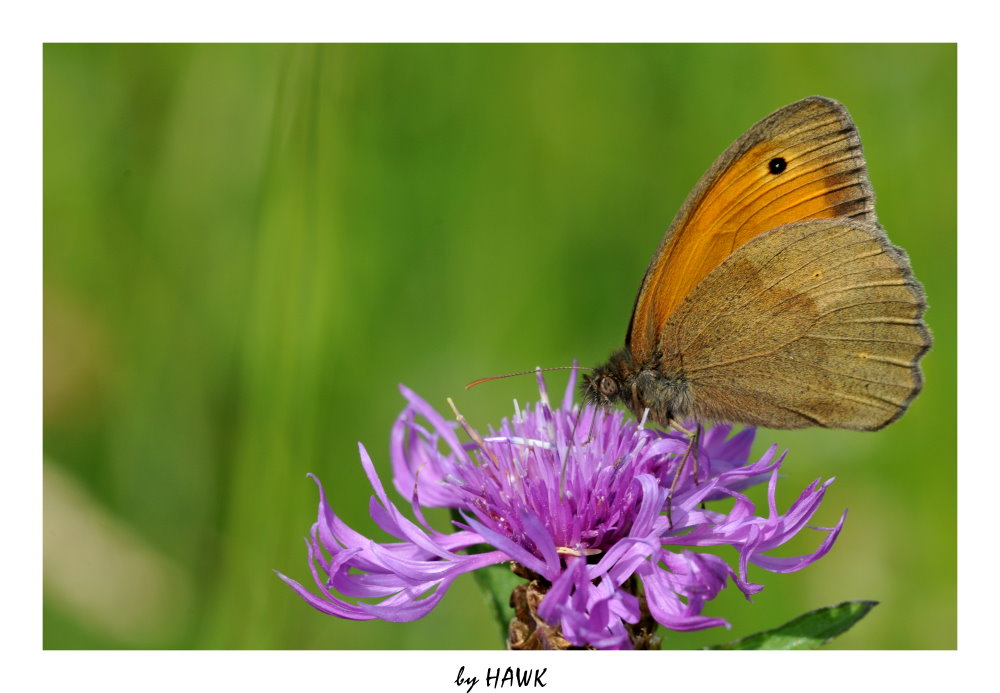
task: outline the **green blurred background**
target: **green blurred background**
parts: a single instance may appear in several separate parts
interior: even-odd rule
[[[431,616],[410,624],[340,621],[311,610],[271,573],[274,568],[311,585],[302,538],[315,518],[316,493],[307,471],[324,478],[336,511],[359,530],[379,536],[366,513],[370,490],[359,465],[356,442],[365,442],[388,484],[388,433],[403,403],[396,386],[402,381],[444,411],[451,395],[474,425],[485,426],[536,396],[532,377],[500,381],[466,392],[463,384],[476,377],[541,365],[594,364],[621,344],[640,276],[678,205],[716,156],[754,121],[811,93],[837,98],[849,108],[862,134],[882,222],[894,242],[906,248],[929,297],[934,347],[924,361],[926,388],[903,419],[878,434],[839,431],[759,432],[758,449],[774,441],[790,449],[778,498],[786,505],[815,477],[838,477],[815,521],[830,525],[847,506],[847,526],[830,556],[796,575],[750,571],[766,588],[751,605],[732,585],[705,611],[729,619],[734,629],[665,636],[665,647],[699,647],[777,625],[809,609],[849,599],[879,599],[881,606],[833,646],[847,648],[955,648],[956,642],[956,46],[892,45],[467,46],[47,45],[44,50],[44,642],[46,648],[496,648],[499,643],[471,576],[458,580]],[[811,550],[819,539],[814,533],[787,547],[784,556]],[[554,372],[549,387],[561,390],[567,376]]]

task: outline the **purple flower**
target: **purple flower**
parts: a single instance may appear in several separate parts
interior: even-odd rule
[[[767,555],[801,531],[819,506],[829,482],[813,481],[783,514],[776,508],[775,489],[782,458],[772,445],[757,462],[747,462],[755,431],[748,428],[727,439],[731,426],[719,423],[702,435],[696,455],[698,479],[694,479],[694,455],[689,457],[668,504],[668,491],[689,443],[684,435],[647,428],[617,411],[573,404],[575,377],[571,377],[560,408],[552,409],[539,373],[540,403],[520,409],[483,437],[468,428],[473,443],[459,442],[458,428],[406,387],[399,388],[408,403],[392,428],[391,451],[394,487],[410,504],[415,521],[407,518],[389,498],[365,448],[359,444],[361,462],[375,492],[369,511],[374,522],[399,541],[380,544],[353,530],[334,513],[320,484],[319,516],[306,543],[317,595],[279,572],[279,576],[313,607],[330,615],[357,620],[412,621],[430,612],[460,574],[510,561],[516,573],[529,579],[511,598],[518,615],[511,624],[509,646],[623,648],[649,646],[657,623],[674,630],[695,630],[729,623],[701,612],[731,578],[747,597],[764,588],[748,579],[749,563],[773,572],[791,572],[805,567],[827,553],[841,530],[845,516],[832,528],[812,527],[827,534],[813,554],[792,558]],[[423,517],[421,506],[456,508],[462,519],[449,534],[433,529]],[[760,514],[741,490],[768,480],[768,512]],[[738,554],[738,569],[697,547],[731,545]],[[732,498],[729,511],[711,510],[705,503]]]

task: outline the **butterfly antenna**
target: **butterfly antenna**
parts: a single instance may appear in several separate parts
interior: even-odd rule
[[[549,371],[558,370],[574,369],[579,370],[592,370],[592,368],[579,366],[560,366],[562,367],[539,368],[525,371],[510,373],[502,375],[492,376],[483,378],[473,381],[466,385],[467,390],[482,383],[494,380],[517,376]]]

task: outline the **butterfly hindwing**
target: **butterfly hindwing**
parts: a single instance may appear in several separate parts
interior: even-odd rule
[[[782,226],[745,243],[692,290],[667,322],[659,346],[663,354],[662,369],[686,376],[699,419],[716,419],[779,428],[816,426],[871,430],[881,428],[898,417],[921,388],[922,378],[917,362],[930,345],[930,336],[921,319],[926,306],[922,289],[913,276],[905,253],[892,245],[878,225],[848,220],[799,222]]]

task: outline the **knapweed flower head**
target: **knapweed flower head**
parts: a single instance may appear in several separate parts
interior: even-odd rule
[[[419,619],[436,606],[457,576],[507,561],[527,581],[510,598],[517,614],[510,625],[509,647],[564,647],[623,648],[650,646],[656,623],[678,632],[728,624],[723,618],[703,614],[706,605],[732,580],[747,597],[764,588],[748,579],[749,564],[774,572],[798,571],[826,554],[840,532],[845,516],[832,528],[812,527],[825,534],[814,553],[793,558],[769,555],[803,529],[817,509],[830,482],[813,481],[784,513],[778,510],[774,496],[782,458],[774,445],[756,462],[748,462],[754,429],[746,429],[729,438],[731,427],[722,423],[708,429],[687,457],[688,437],[649,428],[617,411],[573,404],[575,378],[571,377],[560,408],[552,408],[539,373],[539,403],[516,409],[513,417],[482,435],[469,429],[471,442],[460,442],[458,424],[447,420],[408,388],[400,387],[407,404],[392,428],[390,452],[395,488],[411,507],[411,520],[390,500],[364,446],[359,444],[362,465],[374,490],[370,513],[376,525],[399,541],[381,543],[354,530],[335,514],[321,484],[318,518],[306,543],[317,595],[286,575],[278,575],[315,609],[344,619],[404,622]],[[449,507],[458,512],[453,531],[441,532],[428,524],[421,507]],[[760,514],[743,489],[767,481],[768,508]],[[717,556],[698,549],[727,545],[736,549],[736,568]]]

